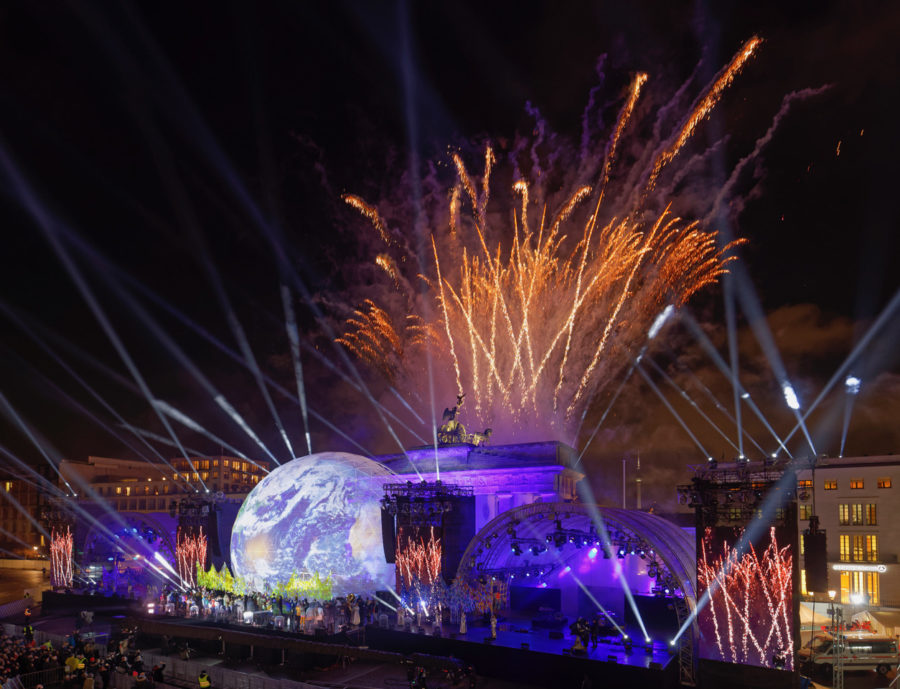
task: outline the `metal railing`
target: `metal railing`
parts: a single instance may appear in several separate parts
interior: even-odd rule
[[[27,597],[0,605],[0,618],[4,618],[22,613],[28,607],[35,605],[34,601],[31,597]]]
[[[22,689],[32,689],[42,684],[46,689],[50,689],[62,685],[65,673],[65,668],[61,666],[53,668],[35,671],[28,673],[21,674],[17,678]]]

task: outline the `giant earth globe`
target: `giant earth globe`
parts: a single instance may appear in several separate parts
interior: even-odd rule
[[[390,482],[391,472],[382,465],[365,457],[341,452],[323,452],[295,459],[272,470],[249,494],[238,512],[231,534],[231,560],[234,575],[243,578],[256,590],[263,591],[289,581],[293,575],[331,577],[333,595],[372,593],[394,583],[394,566],[385,562],[381,531],[381,499],[383,495],[383,484]]]

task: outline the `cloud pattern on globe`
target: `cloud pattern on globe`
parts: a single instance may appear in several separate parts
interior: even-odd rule
[[[380,500],[383,495],[383,484],[390,481],[390,471],[375,461],[350,453],[326,452],[295,459],[273,470],[249,493],[237,515],[231,534],[231,557],[233,573],[245,579],[258,591],[288,580],[293,572],[332,576],[334,596],[349,593],[370,593],[394,584],[394,566],[385,562],[381,534],[381,515]]]

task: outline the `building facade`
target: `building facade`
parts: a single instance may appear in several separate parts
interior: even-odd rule
[[[411,449],[402,454],[384,455],[376,458],[397,475],[394,480],[416,482],[441,480],[446,483],[473,487],[475,499],[475,527],[479,529],[497,516],[511,509],[536,502],[571,502],[577,500],[576,484],[585,475],[571,468],[575,461],[574,450],[566,444],[554,441],[492,446],[463,444]]]
[[[835,600],[849,604],[900,608],[900,565],[898,561],[900,544],[900,456],[884,456],[818,459],[815,468],[798,472],[798,520],[801,533],[809,527],[809,517],[815,514],[826,533],[828,578],[828,592],[807,591],[804,561],[801,570],[801,593],[821,599],[833,591]]]
[[[40,526],[40,516],[43,506],[46,502],[46,491],[39,488],[37,482],[31,478],[26,479],[13,471],[8,470],[0,472],[0,550],[0,557],[36,557],[45,552],[46,541]],[[50,469],[46,465],[35,470],[47,480]]]
[[[264,460],[253,462],[231,456],[215,456],[173,459],[169,462],[174,470],[164,465],[152,465],[145,461],[90,456],[85,462],[63,460],[60,464],[60,474],[86,500],[102,500],[121,512],[160,512],[169,510],[171,502],[188,494],[203,492],[222,493],[224,497],[242,500],[270,469],[270,463]]]

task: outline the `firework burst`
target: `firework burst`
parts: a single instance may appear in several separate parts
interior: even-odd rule
[[[424,261],[407,248],[401,232],[391,229],[376,207],[351,194],[342,198],[371,222],[382,245],[375,259],[396,294],[390,308],[369,298],[345,321],[344,334],[337,340],[371,368],[416,393],[425,353],[446,372],[444,397],[463,391],[472,399],[474,412],[484,423],[507,430],[528,429],[559,434],[571,429],[597,394],[640,350],[654,316],[668,304],[679,306],[726,273],[736,242],[722,245],[716,232],[674,214],[672,199],[660,198],[657,184],[760,43],[753,37],[701,94],[667,139],[654,138],[643,147],[650,152],[641,173],[617,176],[639,182],[624,182],[617,189],[616,162],[625,157],[620,150],[649,76],[637,73],[628,89],[613,128],[601,152],[581,152],[580,161],[559,176],[540,166],[537,141],[530,149],[530,184],[516,160],[509,201],[511,223],[498,222],[489,208],[492,173],[498,161],[493,146],[485,146],[480,180],[471,174],[460,152],[451,154],[455,176],[442,209],[434,216]],[[399,266],[419,266],[414,274],[403,275]],[[565,157],[558,150],[549,156],[558,163]]]

